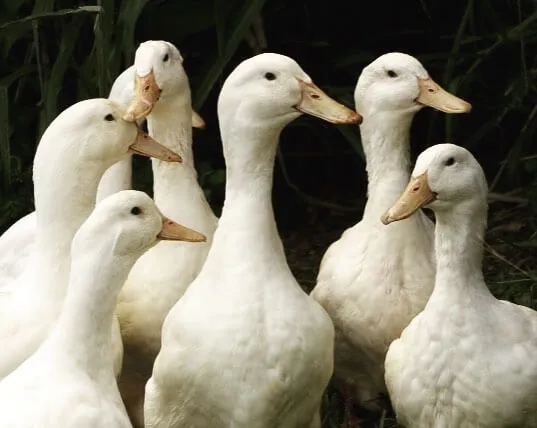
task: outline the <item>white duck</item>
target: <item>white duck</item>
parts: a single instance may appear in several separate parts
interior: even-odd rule
[[[99,180],[107,168],[131,152],[177,161],[181,158],[139,131],[136,126],[121,119],[122,112],[114,102],[103,99],[92,99],[77,103],[65,110],[52,122],[43,135],[35,155],[33,173],[37,228],[35,253],[25,271],[15,282],[2,284],[0,299],[0,337],[4,351],[0,356],[0,380],[12,371],[37,349],[49,332],[50,328],[57,318],[65,296],[68,280],[70,260],[69,248],[75,232],[93,209]],[[112,331],[115,354],[116,373],[121,368],[122,346],[117,321]]]
[[[194,245],[182,242],[161,242],[141,257],[134,266],[119,296],[117,310],[125,348],[124,363],[120,381],[120,390],[134,425],[143,427],[143,401],[145,385],[151,374],[154,360],[160,349],[161,329],[165,317],[200,271],[206,258],[217,222],[216,218],[197,180],[192,149],[192,124],[190,88],[188,78],[183,68],[181,54],[173,44],[163,41],[148,41],[141,44],[136,52],[132,75],[136,80],[136,90],[124,98],[133,100],[128,112],[133,112],[132,120],[151,111],[147,119],[149,134],[182,157],[182,163],[173,165],[158,161],[153,162],[154,186],[154,199],[163,213],[177,221],[205,234],[208,243]]]
[[[113,322],[117,295],[130,269],[138,257],[161,239],[199,241],[204,240],[204,236],[163,217],[151,199],[142,192],[128,190],[113,195],[101,202],[82,225],[73,239],[71,247],[71,264],[69,286],[63,307],[57,321],[50,334],[35,353],[0,383],[0,413],[3,426],[14,428],[54,427],[58,428],[131,427],[130,423],[118,391],[112,363],[112,347],[110,331]]]
[[[386,224],[406,218],[423,206],[434,210],[436,221],[435,237],[436,271],[434,290],[424,310],[412,320],[399,339],[392,342],[386,357],[386,382],[398,420],[408,428],[442,427],[463,428],[478,428],[537,427],[537,312],[525,307],[497,299],[491,294],[484,281],[482,272],[483,244],[487,218],[487,182],[480,165],[466,149],[450,144],[440,144],[427,149],[418,157],[410,182],[400,198],[381,219]]]
[[[426,105],[448,113],[468,112],[471,105],[445,91],[434,82],[417,59],[402,53],[389,53],[379,57],[362,71],[355,90],[356,109],[364,118],[360,131],[367,163],[368,181],[368,198],[362,220],[344,232],[340,239],[331,245],[322,259],[316,285],[311,295],[325,308],[333,320],[336,332],[335,351],[335,378],[346,396],[347,417],[351,416],[350,408],[353,400],[371,409],[378,409],[377,396],[385,391],[383,364],[386,351],[391,341],[397,338],[413,317],[422,310],[432,291],[434,278],[433,223],[420,212],[411,221],[386,229],[379,221],[380,215],[395,201],[407,182],[410,172],[410,128],[414,115]]]
[[[34,251],[36,228],[35,210],[20,219],[0,236],[0,268],[1,276],[0,283],[11,282],[24,272]],[[132,156],[128,154],[128,157],[110,167],[101,178],[97,194],[97,201],[101,200],[107,196],[121,190],[130,189],[132,185]],[[108,98],[125,109],[131,104],[134,93],[135,70],[133,65],[118,76],[113,85]],[[196,128],[204,128],[205,124],[203,120],[195,111],[191,109],[192,121],[192,126]],[[143,118],[139,117],[138,123],[143,122]]]
[[[0,284],[14,281],[26,268],[34,251],[36,228],[35,210],[20,219],[0,236]],[[128,154],[128,157],[110,167],[101,178],[97,194],[97,202],[105,197],[121,190],[130,189],[132,185],[132,156]],[[134,65],[126,69],[115,81],[109,95],[109,99],[126,109],[131,104],[134,93],[134,84],[135,74]],[[192,110],[192,126],[198,128],[204,128],[205,124],[203,120],[196,112]],[[141,117],[137,123],[144,122]]]
[[[273,168],[279,135],[285,126],[304,112],[335,123],[357,123],[360,116],[333,100],[316,87],[296,62],[285,56],[267,53],[245,60],[226,79],[218,100],[218,114],[227,168],[226,199],[209,254],[201,272],[167,316],[162,329],[162,346],[146,389],[144,410],[146,426],[150,428],[187,426],[192,428],[203,427],[320,427],[318,412],[322,395],[332,373],[333,347],[333,326],[323,309],[302,291],[289,269],[275,222],[271,200]]]
[[[128,158],[117,163],[108,169],[103,176],[100,182],[97,195],[97,201],[101,200],[109,195],[132,187],[132,160],[130,155]],[[109,94],[109,98],[126,108],[131,104],[134,94],[135,78],[135,66],[133,65],[126,69],[116,78]],[[201,117],[193,110],[189,107],[185,109],[191,113],[191,126],[195,128],[205,128],[205,123]],[[174,45],[168,44],[173,47],[169,49],[175,49]],[[137,122],[143,122],[141,118]]]

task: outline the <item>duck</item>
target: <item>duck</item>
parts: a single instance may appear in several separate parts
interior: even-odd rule
[[[36,228],[35,210],[21,218],[7,229],[0,237],[0,271],[5,282],[12,282],[25,270],[34,251]],[[132,155],[129,154],[126,158],[111,166],[105,173],[100,181],[96,198],[97,202],[109,195],[118,191],[132,188]],[[130,66],[117,77],[112,86],[108,98],[125,109],[130,105],[134,92],[134,66]],[[203,119],[196,111],[192,110],[192,126],[201,129],[205,128],[205,123]],[[144,117],[139,117],[137,123],[141,126],[144,121]]]
[[[415,317],[390,346],[385,359],[385,379],[398,421],[408,428],[442,427],[467,428],[537,427],[537,312],[527,307],[495,298],[485,283],[482,269],[484,236],[486,231],[488,186],[484,172],[475,157],[465,148],[451,144],[438,144],[423,151],[418,157],[407,187],[396,202],[380,218],[388,229],[392,223],[409,221],[421,207],[433,210],[435,217],[435,238],[436,272],[434,289],[423,311]]]
[[[192,242],[202,241],[206,238],[201,234],[176,223],[162,215],[152,200],[143,192],[127,190],[112,195],[101,201],[77,231],[71,243],[71,264],[68,289],[63,307],[53,328],[36,352],[0,382],[0,411],[2,415],[2,424],[11,428],[30,428],[41,426],[61,428],[80,427],[131,427],[117,387],[112,360],[112,347],[110,331],[114,319],[117,294],[137,258],[160,240],[184,240]]]
[[[69,247],[76,231],[93,210],[99,180],[108,167],[131,153],[156,157],[173,162],[179,162],[181,157],[158,143],[138,129],[136,125],[122,119],[125,111],[108,99],[89,99],[77,103],[67,108],[54,119],[42,136],[35,155],[33,168],[34,196],[36,211],[36,232],[34,254],[28,267],[13,283],[1,283],[0,304],[0,336],[5,351],[0,356],[0,380],[14,370],[35,351],[47,336],[58,316],[66,294],[70,263]],[[120,372],[123,350],[117,318],[111,332],[115,349],[114,362],[116,373]]]
[[[315,85],[311,79],[292,58],[274,53],[264,53],[242,61],[226,79],[219,95],[217,109],[226,167],[226,195],[223,208],[206,261],[200,272],[165,318],[162,329],[161,347],[145,390],[144,419],[146,428],[187,426],[191,428],[211,427],[262,428],[320,427],[319,409],[323,392],[332,374],[334,330],[325,310],[302,290],[289,269],[275,221],[271,199],[274,162],[280,134],[288,123],[306,113],[333,123],[357,123],[362,119],[357,113],[330,98]]]
[[[153,197],[163,213],[177,221],[203,233],[207,239],[204,243],[162,241],[145,253],[134,265],[119,295],[117,309],[124,346],[123,368],[119,382],[122,396],[134,426],[143,428],[143,406],[145,385],[151,374],[154,361],[160,349],[162,323],[171,308],[182,296],[186,289],[199,273],[205,261],[217,223],[217,218],[214,214],[197,179],[192,150],[192,132],[191,95],[188,78],[183,67],[183,58],[176,46],[166,41],[157,40],[141,43],[136,52],[132,72],[135,85],[132,92],[121,98],[133,100],[127,110],[131,120],[137,120],[139,113],[146,117],[149,134],[161,143],[181,156],[183,162],[174,164],[158,161],[152,162],[154,181]]]
[[[433,289],[435,268],[433,223],[422,213],[418,213],[410,221],[392,228],[384,228],[379,220],[380,215],[395,201],[410,177],[410,128],[416,113],[427,106],[446,113],[461,113],[470,111],[472,105],[441,88],[417,59],[405,53],[393,52],[380,56],[364,68],[358,79],[354,94],[356,109],[364,118],[360,131],[368,178],[367,199],[362,219],[344,232],[338,240],[331,244],[322,257],[316,283],[311,295],[330,315],[336,330],[334,381],[344,396],[346,425],[353,426],[353,408],[356,404],[375,413],[386,407],[382,397],[386,394],[383,363],[389,345],[424,307]]]
[[[111,194],[124,190],[132,188],[132,156],[128,156],[127,158],[116,163],[107,170],[100,181],[97,194],[97,202]],[[135,66],[131,65],[120,74],[114,82],[110,91],[108,98],[116,102],[126,109],[131,103],[134,92],[135,78]],[[206,125],[202,117],[191,107],[191,124],[193,128],[204,129]],[[143,122],[145,117],[141,117],[136,121],[140,126]]]

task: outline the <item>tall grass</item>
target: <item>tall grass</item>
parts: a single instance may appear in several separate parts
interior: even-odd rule
[[[74,102],[91,97],[106,97],[113,81],[121,71],[132,63],[135,50],[139,42],[145,39],[136,37],[136,28],[141,16],[156,13],[165,2],[144,0],[95,0],[84,2],[93,4],[80,5],[78,1],[60,0],[9,0],[0,14],[0,118],[0,171],[2,179],[2,195],[0,199],[0,232],[23,213],[32,209],[31,164],[36,145],[43,131],[59,112]],[[207,67],[201,71],[201,83],[195,93],[195,107],[200,108],[213,88],[226,65],[236,51],[251,23],[261,11],[265,0],[243,2],[218,0],[197,1],[209,21],[208,28],[215,30],[214,45],[204,52],[210,60]],[[188,13],[173,17],[176,28],[189,27],[191,18]],[[181,39],[191,35],[186,33],[171,40],[180,46]]]
[[[537,161],[533,142],[537,125],[537,3],[527,0],[454,0],[447,5],[425,0],[403,3],[392,0],[365,4],[324,5],[302,0],[290,4],[282,0],[85,0],[9,0],[0,10],[0,172],[2,179],[0,202],[0,232],[32,207],[31,162],[39,136],[54,117],[68,105],[85,98],[106,95],[115,77],[131,63],[138,43],[145,40],[163,38],[174,42],[182,51],[193,88],[193,103],[214,121],[215,101],[219,85],[231,66],[252,53],[243,39],[253,23],[262,13],[270,50],[293,55],[328,93],[351,105],[356,78],[363,67],[378,55],[391,50],[401,50],[416,55],[441,85],[474,104],[472,113],[463,117],[431,112],[420,114],[415,127],[415,152],[439,141],[452,141],[470,148],[485,166],[495,191],[506,191],[537,182]],[[358,129],[354,127],[328,127],[307,118],[291,125],[310,128],[308,138],[320,140],[340,142],[328,150],[354,150],[358,159],[363,158]],[[207,187],[220,186],[224,175],[213,169],[214,158],[221,169],[217,127],[213,126],[198,138],[216,144],[198,144],[203,171],[200,178]],[[288,162],[284,148],[280,161]],[[306,203],[316,201],[306,196]],[[297,173],[289,168],[291,177]]]

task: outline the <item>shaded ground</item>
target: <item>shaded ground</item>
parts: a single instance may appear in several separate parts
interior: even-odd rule
[[[497,297],[537,308],[536,288],[537,284],[537,233],[536,220],[532,215],[530,204],[517,204],[501,202],[491,202],[489,212],[489,225],[486,236],[484,270],[486,281],[492,291]],[[337,239],[345,229],[354,224],[361,218],[361,212],[343,213],[325,208],[311,207],[307,209],[307,217],[301,227],[293,226],[291,232],[281,231],[289,264],[299,282],[308,293],[313,288],[321,259],[328,246]],[[328,428],[340,427],[342,413],[342,402],[336,390],[331,386],[325,396],[325,416],[323,427]],[[364,415],[362,428],[396,427],[392,414],[383,418],[378,415]]]

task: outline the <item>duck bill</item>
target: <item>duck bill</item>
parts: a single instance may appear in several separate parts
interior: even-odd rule
[[[158,235],[158,238],[162,240],[184,241],[189,242],[206,242],[206,236],[198,232],[186,227],[181,225],[166,217],[163,217],[162,223],[162,227],[161,231]]]
[[[418,210],[436,199],[436,195],[430,188],[428,184],[427,171],[422,174],[411,179],[403,193],[395,203],[381,218],[382,223],[386,225],[396,221],[406,219]]]
[[[150,114],[154,106],[159,99],[161,91],[156,82],[153,70],[151,70],[148,74],[142,77],[136,74],[135,79],[135,94],[134,98],[123,117],[124,120],[132,122],[144,118]]]
[[[148,135],[139,129],[134,143],[129,148],[129,152],[131,153],[154,158],[168,162],[182,162],[182,158],[176,153],[157,142]]]
[[[192,112],[192,125],[194,128],[203,129],[206,127],[205,123],[201,116],[196,112],[193,109]]]
[[[470,112],[472,107],[471,104],[445,90],[433,80],[430,78],[423,79],[418,77],[419,96],[416,98],[416,102],[425,106],[429,106],[445,113],[463,113]]]
[[[301,91],[301,100],[294,108],[300,112],[314,116],[335,124],[359,124],[363,121],[361,115],[332,99],[318,87],[312,83],[308,83],[298,79]]]

